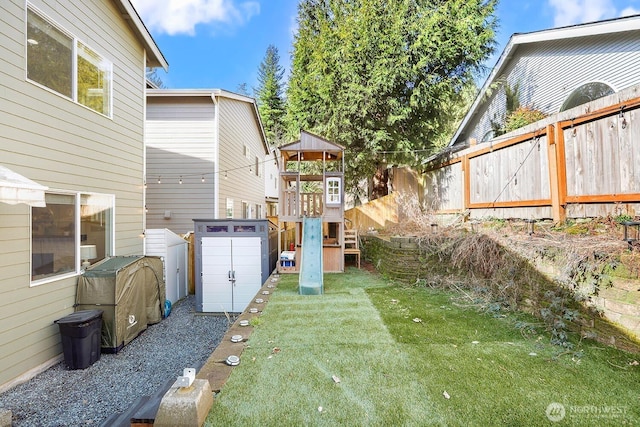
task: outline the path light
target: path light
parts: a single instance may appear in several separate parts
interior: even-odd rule
[[[226,360],[226,364],[230,366],[235,366],[239,365],[240,361],[240,359],[238,356],[234,355],[230,355]]]
[[[258,313],[258,309],[254,307],[253,307],[249,309],[249,312],[252,313]]]
[[[527,228],[529,236],[531,236],[536,231],[534,231],[536,219],[529,219],[524,221],[527,223]]]
[[[241,320],[239,323],[240,326],[249,326],[249,320]]]
[[[263,291],[262,290],[262,295],[269,295],[269,291],[267,290]]]
[[[261,298],[257,298],[256,300],[255,298],[255,303],[258,303],[259,304],[264,302],[265,301]]]
[[[621,223],[624,227],[624,239],[622,239],[628,243],[629,250],[633,250],[633,242],[640,240],[640,222],[634,221],[625,221]],[[635,227],[635,234],[634,230],[630,230],[630,227]],[[633,234],[634,236],[630,235]]]
[[[243,336],[241,335],[233,335],[230,340],[235,343],[241,342],[243,340]]]

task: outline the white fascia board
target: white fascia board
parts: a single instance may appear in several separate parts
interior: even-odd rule
[[[133,28],[142,42],[147,52],[147,60],[150,62],[151,66],[158,67],[162,67],[166,72],[170,66],[153,38],[135,9],[129,0],[117,0],[116,2],[123,13],[123,18],[126,20],[131,22]]]
[[[160,97],[181,97],[198,96],[207,97],[216,96],[217,89],[147,89],[147,96]]]

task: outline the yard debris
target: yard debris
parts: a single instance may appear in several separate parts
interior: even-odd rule
[[[472,341],[472,344],[476,345],[474,344],[479,344],[479,341]]]
[[[537,353],[533,352],[531,352],[530,351],[529,356],[537,356]]]
[[[396,299],[391,299],[391,303],[393,304],[397,304],[399,301]]]
[[[339,377],[335,375],[332,375],[332,378],[335,383],[340,383],[341,381]]]
[[[444,398],[446,399],[450,399],[450,395],[446,392],[448,391],[444,391],[443,394]]]
[[[278,347],[274,347],[272,350],[272,353],[275,354],[279,353],[282,350]]]
[[[323,411],[323,407],[321,406],[318,407],[318,412],[322,413],[321,412]]]
[[[422,321],[423,320],[419,318],[415,318],[414,317],[413,322],[417,323],[421,323]]]
[[[636,360],[634,360],[629,363],[632,366],[638,366],[640,363]]]

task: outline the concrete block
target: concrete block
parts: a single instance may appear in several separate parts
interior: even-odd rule
[[[203,425],[206,418],[213,405],[213,393],[210,386],[209,381],[202,379],[195,379],[191,386],[182,388],[174,384],[166,393],[162,399],[154,423],[154,427],[199,427]]]
[[[12,425],[12,414],[11,410],[0,408],[0,427],[11,427]]]

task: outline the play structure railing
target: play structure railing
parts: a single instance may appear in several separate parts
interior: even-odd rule
[[[312,217],[321,216],[323,212],[323,206],[322,202],[323,198],[323,193],[300,193],[300,201],[299,206],[296,200],[296,191],[289,191],[284,193],[283,216],[288,217],[304,217],[302,216]]]

